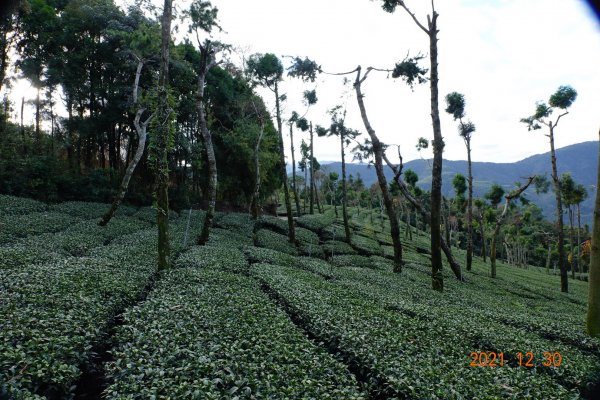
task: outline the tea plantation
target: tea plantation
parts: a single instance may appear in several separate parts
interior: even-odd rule
[[[487,266],[478,257],[463,283],[456,281],[445,265],[445,292],[432,292],[426,232],[416,232],[411,240],[403,239],[405,265],[401,274],[392,273],[392,251],[388,224],[376,212],[352,210],[352,242],[343,241],[343,227],[330,208],[323,214],[301,216],[297,221],[297,246],[287,243],[287,222],[268,215],[254,222],[247,214],[218,214],[207,245],[194,245],[203,217],[201,210],[170,215],[173,268],[157,273],[155,209],[122,207],[106,228],[96,224],[107,204],[72,202],[51,206],[28,199],[0,195],[0,399],[251,399],[580,399],[600,399],[600,342],[584,335],[587,282],[570,281],[570,294],[560,293],[558,277],[532,267],[525,269],[498,263],[498,278],[490,279]],[[458,260],[464,260],[464,252],[454,248]]]

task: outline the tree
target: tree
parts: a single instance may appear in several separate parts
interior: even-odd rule
[[[490,188],[489,191],[484,194],[484,198],[490,201],[491,204],[493,208],[497,208],[497,207],[500,203],[501,202],[505,192],[503,188],[499,185],[494,183]]]
[[[277,56],[271,53],[263,54],[255,54],[251,56],[247,63],[247,69],[251,77],[264,86],[268,88],[274,93],[275,98],[277,129],[279,136],[279,145],[281,169],[280,172],[283,183],[283,188],[288,224],[288,238],[290,243],[295,243],[295,233],[293,215],[288,186],[283,139],[281,113],[280,105],[281,99],[279,92],[279,83],[282,79],[283,71],[283,66]]]
[[[463,174],[457,173],[454,177],[452,181],[452,183],[456,196],[457,201],[462,204],[464,201],[464,195],[467,189],[467,181]]]
[[[297,122],[300,117],[298,113],[294,111],[288,122],[290,133],[290,141],[292,161],[292,188],[294,196],[296,208],[297,216],[299,217],[301,213],[300,210],[300,202],[297,189],[296,175],[295,153],[293,131],[293,127]]]
[[[473,180],[472,173],[471,150],[471,138],[472,134],[475,130],[475,126],[471,121],[463,122],[465,114],[465,104],[464,95],[457,92],[452,92],[445,97],[447,105],[446,111],[453,116],[454,120],[459,120],[459,134],[463,139],[467,148],[468,170],[468,178],[467,176],[468,186],[467,213],[467,243],[466,266],[467,272],[471,270],[473,251]]]
[[[169,174],[169,168],[168,159],[169,151],[172,146],[172,122],[173,112],[168,89],[169,75],[169,49],[171,37],[172,0],[164,0],[163,13],[161,27],[161,41],[160,64],[157,99],[158,103],[153,124],[156,130],[151,148],[153,155],[155,178],[155,193],[157,213],[158,241],[158,270],[167,268],[170,262],[169,233],[169,200],[168,196]]]
[[[360,132],[346,127],[345,123],[346,109],[342,110],[341,106],[336,106],[328,112],[331,116],[331,124],[329,129],[317,128],[317,136],[338,136],[340,140],[340,151],[342,166],[342,177],[341,181],[342,185],[342,214],[346,240],[349,244],[351,241],[351,234],[347,209],[348,207],[348,196],[346,174],[345,149],[348,145],[360,135]]]
[[[408,8],[403,0],[383,0],[383,8],[386,12],[393,13],[398,6],[404,9],[423,32],[428,36],[429,42],[430,72],[430,104],[433,132],[433,154],[431,200],[431,254],[432,276],[432,286],[434,290],[443,291],[443,284],[440,227],[441,223],[442,187],[442,156],[444,145],[441,128],[439,108],[438,71],[438,57],[437,36],[438,32],[437,21],[439,15],[435,9],[433,0],[431,2],[431,14],[427,16],[427,26],[420,22],[414,13]]]
[[[198,68],[198,75],[196,95],[196,111],[198,119],[199,130],[203,139],[207,158],[208,194],[208,204],[201,231],[196,242],[201,245],[205,244],[209,238],[210,230],[212,226],[215,213],[218,180],[217,163],[214,149],[212,133],[208,126],[205,102],[205,92],[206,78],[209,71],[218,64],[214,54],[223,46],[206,39],[203,44],[200,39],[200,30],[210,34],[214,27],[218,27],[217,18],[217,9],[211,5],[210,1],[196,0],[191,5],[188,14],[191,20],[188,32],[195,34],[200,52],[200,58]]]
[[[600,161],[600,151],[597,175],[596,195],[595,202],[593,227],[592,236],[590,256],[590,261],[588,299],[587,324],[587,331],[590,336],[600,338],[600,188]],[[599,136],[600,138],[600,129]]]
[[[536,177],[537,176],[530,176],[526,182],[505,196],[505,203],[502,211],[496,220],[494,231],[492,235],[490,250],[491,274],[492,279],[496,277],[496,252],[497,238],[501,228],[509,209],[509,207],[512,201],[517,198],[529,187]],[[503,190],[498,190],[499,186],[496,185],[487,193],[491,195],[486,197],[492,200],[492,204],[499,204],[498,195],[501,197],[504,192]]]
[[[558,176],[556,157],[554,143],[554,131],[560,120],[564,116],[568,114],[567,110],[577,98],[577,92],[571,86],[560,86],[556,92],[550,96],[549,105],[543,102],[537,102],[535,114],[520,120],[527,125],[529,131],[540,129],[542,124],[548,127],[548,134],[546,135],[549,139],[551,152],[552,176],[556,201],[556,210],[558,241],[559,262],[561,277],[561,292],[568,292],[568,279],[567,270],[565,262],[562,200],[559,175]],[[565,110],[553,122],[549,117],[555,109]]]
[[[385,146],[379,139],[368,118],[362,92],[362,85],[372,68],[367,69],[364,75],[361,74],[361,66],[356,68],[356,78],[354,82],[354,86],[362,120],[370,138],[370,145],[375,161],[375,168],[379,184],[389,220],[390,224],[390,229],[394,250],[394,272],[401,272],[402,264],[402,245],[400,239],[400,230],[394,205],[388,189],[388,185],[383,170],[383,158],[385,151]]]

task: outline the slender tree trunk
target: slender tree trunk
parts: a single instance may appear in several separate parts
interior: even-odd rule
[[[502,219],[503,219],[505,214],[504,210],[502,215],[497,222],[492,234],[490,250],[491,275],[492,279],[496,277],[496,246],[497,240],[502,223]],[[507,257],[508,255],[508,249],[507,251]]]
[[[295,156],[295,152],[293,134],[293,124],[291,123],[289,124],[290,132],[291,149],[292,165],[292,186],[296,209],[297,213],[297,217],[300,217],[300,203],[297,190],[296,181],[296,171]]]
[[[258,206],[260,191],[261,182],[260,169],[260,161],[259,157],[260,153],[260,146],[264,132],[264,124],[261,116],[260,121],[260,130],[255,149],[255,183],[253,195],[251,203],[251,207],[252,217],[255,221],[258,217],[259,213],[259,206]]]
[[[215,212],[218,180],[216,160],[212,138],[212,132],[209,130],[206,118],[206,112],[204,104],[204,96],[206,76],[210,69],[217,64],[213,59],[212,50],[208,47],[201,47],[201,58],[200,73],[198,77],[198,82],[196,106],[200,131],[204,141],[208,163],[207,162],[208,186],[208,204],[201,232],[197,240],[197,244],[202,245],[208,241],[214,218]]]
[[[568,292],[568,275],[565,261],[564,242],[563,208],[562,206],[561,187],[557,170],[556,153],[555,155],[553,128],[552,121],[549,124],[549,136],[551,151],[552,175],[554,186],[556,202],[557,232],[558,230],[558,245],[559,265],[561,277],[561,292]]]
[[[482,249],[481,253],[483,260],[484,263],[486,263],[486,243],[484,225],[483,217],[481,214],[479,218],[479,223],[480,233],[482,240]]]
[[[590,336],[595,337],[600,337],[600,190],[596,190],[593,227],[591,245],[590,260],[588,298],[587,325],[587,331]],[[600,154],[599,152],[599,161],[597,175],[597,183],[596,187],[600,188]],[[600,130],[599,135],[600,138]]]
[[[569,229],[570,253],[571,257],[571,263],[570,261],[572,279],[575,279],[575,267],[574,244],[574,213],[572,207],[569,203],[568,208],[568,213],[570,226]]]
[[[361,79],[361,70],[358,66],[357,77],[354,86],[362,119],[366,129],[371,139],[375,161],[375,168],[379,184],[390,224],[390,228],[394,251],[394,266],[393,271],[399,273],[402,268],[402,245],[400,239],[400,230],[398,222],[396,218],[396,213],[388,187],[387,181],[384,174],[383,167],[383,147],[369,121],[366,112],[361,86],[362,83],[366,77],[366,75]]]
[[[276,99],[276,117],[279,136],[280,164],[281,162],[281,177],[283,185],[284,196],[288,223],[288,238],[290,243],[295,243],[295,233],[292,208],[289,194],[287,174],[286,168],[284,148],[281,117],[280,106],[280,102],[277,82],[275,82],[274,90]]]
[[[23,96],[22,99],[21,103],[20,122],[20,127],[21,135],[23,143],[23,150],[25,154],[27,152],[27,150],[24,125],[24,107],[25,101]]]
[[[319,191],[317,187],[316,182],[317,181],[313,180],[313,187],[315,196],[316,206],[317,204],[317,209],[319,213],[323,213],[323,211],[320,200],[319,195]]]
[[[545,265],[547,274],[549,274],[551,259],[551,244],[552,243],[548,242],[548,249],[547,253],[546,264]]]
[[[40,89],[38,86],[37,90],[35,106],[36,105],[35,121],[35,125],[36,139],[38,143],[38,146],[41,146],[41,131],[40,127],[41,121],[41,106],[40,93]]]
[[[169,47],[171,36],[172,0],[164,0],[163,14],[161,28],[161,49],[159,79],[159,87],[158,98],[159,102],[157,116],[160,125],[156,134],[157,139],[156,174],[156,195],[158,238],[158,270],[167,268],[170,263],[169,226],[169,210],[168,187],[169,181],[168,158],[168,145],[170,133],[170,113],[168,101],[168,93],[167,88],[168,84],[169,62]]]
[[[347,197],[346,174],[345,153],[344,144],[345,138],[343,133],[340,133],[341,152],[342,172],[342,213],[345,232],[346,241],[351,244],[351,234],[349,224],[347,209]]]
[[[312,215],[314,212],[314,190],[313,192],[314,186],[314,159],[313,136],[313,132],[312,121],[309,126],[310,140],[310,198],[309,213]]]
[[[468,164],[468,192],[467,215],[467,243],[466,266],[467,271],[471,270],[473,254],[473,185],[472,169],[471,154],[471,149],[470,138],[466,138],[465,140],[467,148]]]

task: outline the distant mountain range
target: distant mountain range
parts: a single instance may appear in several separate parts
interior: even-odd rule
[[[551,180],[551,173],[550,152],[532,156],[513,163],[473,162],[474,196],[479,197],[489,190],[490,186],[495,182],[508,190],[514,187],[514,183],[532,174],[545,174]],[[559,174],[570,172],[577,183],[584,184],[588,192],[588,198],[581,204],[582,224],[586,223],[591,225],[595,195],[596,176],[598,165],[599,141],[590,141],[564,147],[556,150]],[[455,174],[460,173],[466,176],[467,172],[467,161],[457,161],[443,160],[443,183],[442,190],[444,195],[450,197],[454,196],[452,181]],[[404,170],[411,169],[416,172],[419,177],[418,185],[424,189],[430,190],[431,183],[430,160],[414,160],[405,163]],[[555,205],[553,192],[537,195],[534,190],[530,189],[526,193],[526,197],[542,208],[546,217],[553,220]],[[348,163],[347,168],[347,175],[360,176],[367,187],[377,181],[374,167],[364,164]],[[341,173],[341,162],[333,162],[322,166],[323,171]],[[390,169],[386,167],[386,178],[391,179],[393,175]]]

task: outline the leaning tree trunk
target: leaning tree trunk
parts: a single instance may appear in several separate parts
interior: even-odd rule
[[[555,152],[554,143],[553,126],[551,121],[549,125],[550,130],[549,137],[551,149],[552,176],[554,187],[556,202],[556,209],[558,241],[558,248],[559,264],[561,279],[561,292],[568,292],[568,275],[565,262],[564,245],[564,235],[563,212],[561,191],[561,187],[557,169],[556,155]]]
[[[389,192],[387,181],[384,174],[383,167],[383,147],[370,123],[368,119],[361,89],[361,85],[366,77],[366,73],[361,79],[361,68],[357,67],[357,76],[354,85],[361,116],[366,129],[371,139],[375,161],[375,168],[379,184],[390,224],[390,228],[394,251],[394,264],[393,271],[399,273],[402,268],[402,245],[400,239],[400,230],[398,221],[396,217],[396,212],[393,204],[392,197]]]
[[[597,186],[594,213],[593,227],[591,245],[590,260],[588,298],[587,325],[587,333],[591,336],[600,338],[600,151],[597,175]],[[600,130],[599,135],[600,138]]]
[[[431,216],[419,201],[412,196],[407,186],[400,178],[401,172],[401,168],[399,169],[393,166],[386,156],[385,160],[387,165],[393,170],[395,175],[394,178],[398,184],[402,193],[407,200],[412,204],[415,209],[415,216],[419,213],[425,221],[430,220]],[[462,275],[461,268],[454,258],[449,246],[441,236],[440,239],[440,245],[455,276],[460,281],[464,281],[464,277]]]
[[[145,112],[145,108],[140,108],[137,112],[134,121],[134,126],[139,137],[138,146],[134,156],[127,168],[117,194],[114,199],[110,208],[104,215],[98,224],[103,227],[108,224],[114,215],[126,194],[130,180],[137,165],[141,159],[144,152],[147,135],[147,128],[153,116],[152,114],[146,121],[140,123],[141,116]],[[137,105],[138,99],[138,95],[139,81],[144,62],[140,60],[137,66],[133,90],[133,103]]]
[[[351,244],[351,234],[349,224],[347,209],[347,198],[346,175],[345,152],[344,148],[345,142],[344,144],[345,139],[344,134],[340,133],[341,152],[342,172],[342,213],[345,232],[346,241]]]
[[[218,183],[217,166],[212,138],[212,134],[208,127],[204,102],[204,96],[206,75],[211,68],[216,65],[212,51],[208,46],[201,48],[201,67],[198,82],[196,105],[201,134],[203,138],[207,156],[208,191],[208,204],[202,229],[197,241],[198,245],[203,245],[208,241],[214,218],[215,212],[217,188]]]
[[[295,244],[295,233],[293,217],[293,213],[291,205],[286,168],[284,148],[281,117],[280,106],[280,102],[277,82],[275,82],[274,89],[276,100],[276,116],[279,138],[279,146],[281,169],[281,176],[283,187],[288,224],[288,236],[289,242]]]
[[[295,153],[293,135],[293,124],[291,123],[289,124],[290,128],[291,153],[292,161],[292,186],[296,209],[297,213],[297,217],[300,217],[300,203],[297,190],[296,181],[296,172],[295,157]]]
[[[164,2],[161,31],[161,46],[158,99],[159,103],[156,117],[159,118],[158,132],[156,134],[156,181],[155,186],[157,213],[158,239],[158,270],[167,268],[170,262],[169,233],[169,209],[168,188],[169,180],[168,159],[170,128],[170,112],[168,101],[168,93],[167,88],[168,84],[169,62],[169,47],[171,36],[172,0],[164,0]]]

